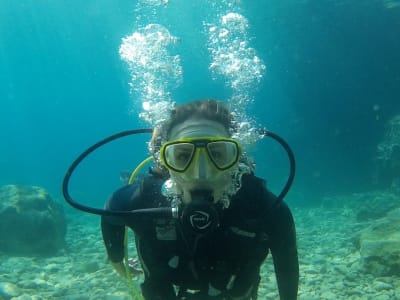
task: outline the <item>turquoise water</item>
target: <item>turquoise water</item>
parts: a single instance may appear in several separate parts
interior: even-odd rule
[[[173,101],[182,102],[195,98],[214,97],[226,100],[231,94],[222,75],[213,81],[209,70],[210,58],[201,21],[212,20],[218,12],[210,6],[184,4],[188,1],[171,1],[167,6],[151,9],[158,10],[158,15],[149,13],[138,20],[136,1],[72,1],[67,4],[55,1],[4,1],[0,2],[0,58],[1,62],[0,83],[1,110],[0,115],[2,150],[0,183],[40,184],[56,194],[65,169],[77,153],[100,138],[123,129],[148,126],[137,118],[137,114],[141,109],[137,96],[130,93],[130,74],[127,66],[121,59],[118,52],[123,38],[133,33],[140,26],[155,22],[167,27],[181,41],[171,50],[181,56],[181,64],[184,72],[182,85],[172,90]],[[282,135],[293,145],[298,161],[297,189],[312,189],[314,193],[359,190],[370,187],[373,168],[370,162],[376,154],[376,146],[382,138],[385,122],[400,110],[399,57],[400,49],[398,5],[389,9],[386,1],[370,1],[366,3],[351,1],[256,1],[236,4],[234,10],[238,10],[248,19],[250,46],[255,49],[267,68],[262,80],[252,95],[254,102],[247,110],[261,124]],[[273,183],[276,171],[281,176],[280,165],[271,163],[269,178]],[[101,167],[107,169],[113,167],[105,160]]]
[[[201,5],[189,4],[185,1],[170,1],[169,5],[141,10],[141,18],[135,9],[146,6],[132,1],[74,1],[66,3],[55,1],[2,0],[0,4],[0,96],[1,102],[0,119],[2,147],[0,183],[40,184],[57,194],[64,170],[77,153],[98,139],[120,130],[149,126],[136,116],[142,108],[137,96],[130,93],[130,76],[127,64],[122,61],[118,52],[122,39],[136,31],[138,27],[155,22],[167,27],[180,41],[170,52],[180,55],[183,72],[183,83],[170,91],[174,101],[181,102],[196,98],[213,97],[225,100],[231,96],[231,91],[226,85],[227,79],[222,76],[213,81],[209,68],[210,58],[202,21],[212,21],[220,11],[206,1]],[[249,21],[247,33],[250,43],[266,66],[263,78],[251,96],[255,102],[247,110],[260,124],[284,136],[294,148],[298,162],[297,189],[315,193],[360,190],[370,187],[373,169],[371,161],[376,154],[376,146],[382,138],[385,123],[399,111],[400,27],[399,6],[391,8],[387,1],[371,1],[364,3],[352,1],[244,1],[235,5],[232,10],[241,12]],[[273,183],[276,174],[285,176],[280,164],[272,163],[263,173]],[[103,162],[99,168],[112,169],[112,159]],[[262,151],[269,156],[268,146]]]

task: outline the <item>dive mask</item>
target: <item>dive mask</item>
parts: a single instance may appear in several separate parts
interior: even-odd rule
[[[161,160],[165,167],[176,172],[185,172],[190,166],[194,160],[198,159],[200,151],[203,150],[207,155],[212,164],[219,170],[226,170],[236,165],[240,158],[241,152],[241,148],[238,142],[234,139],[222,137],[197,137],[195,138],[185,138],[167,142],[162,145],[160,152]]]

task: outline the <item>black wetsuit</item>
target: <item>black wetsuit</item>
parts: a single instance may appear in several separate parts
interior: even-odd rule
[[[232,199],[229,208],[223,210],[220,219],[220,225],[210,234],[203,236],[196,235],[183,228],[178,220],[154,220],[147,218],[134,219],[115,217],[102,217],[102,232],[109,259],[114,262],[122,262],[124,254],[123,240],[126,226],[130,227],[135,233],[137,250],[144,270],[145,278],[142,289],[145,300],[197,299],[201,300],[214,299],[236,299],[245,300],[256,299],[258,284],[260,280],[260,267],[271,250],[281,300],[292,300],[297,298],[299,272],[294,221],[291,212],[285,203],[281,203],[276,209],[270,210],[277,198],[266,189],[264,181],[252,175],[244,175],[242,179],[242,187]],[[165,179],[150,174],[137,185],[124,187],[116,191],[106,205],[108,210],[127,210],[168,206],[166,198],[161,195],[161,186]]]

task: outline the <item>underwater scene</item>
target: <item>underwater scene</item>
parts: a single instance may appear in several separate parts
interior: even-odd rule
[[[400,0],[191,0],[88,0],[84,1],[28,0],[0,0],[0,300],[27,300],[56,299],[79,300],[100,299],[111,300],[142,299],[140,288],[145,272],[135,246],[135,237],[131,230],[126,236],[125,258],[131,281],[119,276],[110,263],[102,236],[101,219],[107,201],[116,190],[144,176],[157,158],[152,156],[151,133],[165,122],[175,106],[194,100],[215,99],[225,102],[235,118],[235,131],[232,137],[239,141],[257,176],[265,180],[269,189],[277,196],[290,187],[283,200],[291,210],[296,227],[299,268],[298,300],[363,299],[385,300],[400,299]],[[268,255],[261,267],[257,294],[238,298],[221,296],[176,298],[205,300],[254,299],[281,300],[272,256]],[[267,135],[268,131],[280,136],[282,143]]]

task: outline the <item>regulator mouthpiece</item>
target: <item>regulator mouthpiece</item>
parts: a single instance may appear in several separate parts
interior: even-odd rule
[[[182,212],[181,219],[183,226],[191,231],[196,234],[205,235],[213,232],[215,228],[219,226],[219,216],[216,208],[214,204],[214,200],[212,195],[212,191],[206,190],[196,190],[191,192],[191,202],[185,206]]]

